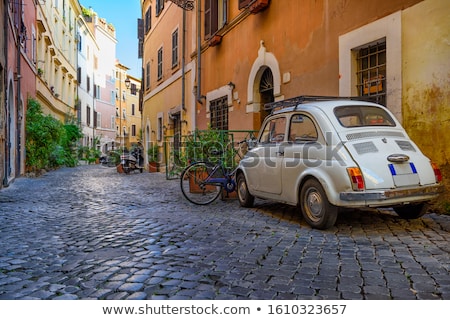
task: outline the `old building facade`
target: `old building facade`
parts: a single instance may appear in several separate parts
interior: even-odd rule
[[[116,132],[116,141],[115,145],[118,147],[123,147],[129,150],[139,142],[142,142],[141,125],[142,120],[140,106],[140,98],[141,80],[127,73],[129,68],[117,61],[115,75],[116,73],[116,116],[115,120]]]
[[[36,11],[35,2],[31,0],[19,0],[17,1],[4,1],[2,8],[2,22],[3,32],[2,36],[3,46],[1,71],[2,77],[1,86],[2,108],[0,124],[1,133],[0,138],[2,146],[1,154],[2,168],[0,172],[2,176],[2,185],[7,185],[25,172],[25,122],[27,99],[34,96],[36,87],[35,79],[37,58],[36,53],[36,32],[35,19]]]
[[[448,38],[450,3],[442,0],[324,1],[213,0],[190,1],[170,1],[142,0],[143,106],[143,126],[146,140],[161,142],[165,135],[172,136],[210,127],[229,130],[258,130],[266,114],[263,104],[300,95],[369,96],[393,111],[427,155],[442,164],[449,162],[449,140],[442,133],[448,128],[449,60]],[[430,135],[439,139],[438,143],[425,137]]]
[[[77,0],[69,1],[36,1],[37,46],[36,50],[38,75],[36,83],[36,97],[46,114],[50,114],[59,120],[64,121],[69,117],[75,116],[75,105],[77,93],[77,19],[81,11]]]
[[[105,153],[112,148],[115,142],[115,75],[116,47],[117,41],[115,31],[115,27],[105,19],[100,17],[93,9],[84,9],[83,17],[88,27],[89,31],[93,36],[90,43],[86,43],[82,48],[86,58],[89,62],[81,77],[81,81],[86,81],[85,86],[89,96],[93,99],[85,102],[81,107],[90,121],[85,123],[84,131],[88,133],[84,137],[89,137],[94,144],[93,147]]]

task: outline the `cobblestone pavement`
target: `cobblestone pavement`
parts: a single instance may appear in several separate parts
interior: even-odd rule
[[[115,169],[95,165],[60,169],[36,178],[19,178],[11,186],[0,191],[0,299],[372,299],[450,299],[449,254],[450,216],[431,214],[414,221],[401,220],[389,211],[362,211],[341,213],[335,227],[326,231],[312,230],[299,216],[294,208],[258,200],[254,209],[241,208],[236,200],[218,200],[209,206],[197,206],[189,203],[181,195],[178,180],[166,180],[164,173],[118,174]]]

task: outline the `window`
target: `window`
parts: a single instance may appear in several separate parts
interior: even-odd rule
[[[163,48],[160,48],[158,51],[158,61],[157,78],[159,80],[161,80],[163,76]]]
[[[79,33],[77,38],[78,40],[78,44],[77,48],[78,46],[78,51],[81,52],[82,52],[82,37]]]
[[[135,112],[135,104],[133,103],[131,107],[131,114],[133,117],[136,113]]]
[[[359,96],[367,96],[374,97],[374,101],[383,105],[386,105],[386,42],[381,42],[363,47],[357,50],[356,60],[357,62],[357,87]]]
[[[162,11],[164,7],[164,0],[156,0],[156,16],[159,16]]]
[[[86,76],[86,82],[87,80],[86,89],[88,93],[90,90],[90,77],[88,76]]]
[[[157,123],[157,140],[160,141],[162,140],[163,136],[163,121],[162,116],[158,116]]]
[[[151,28],[151,5],[147,10],[145,14],[145,34],[147,34]]]
[[[316,141],[318,137],[318,133],[313,121],[308,116],[302,115],[295,115],[291,117],[291,121],[289,133],[289,137],[288,141],[295,143],[304,143],[310,141]]]
[[[111,93],[110,99],[111,104],[115,104],[115,100],[116,94],[114,90],[112,90]]]
[[[150,87],[150,63],[149,61],[146,65],[146,77],[145,81],[146,89],[149,89]]]
[[[131,83],[130,92],[130,94],[136,96],[137,94],[137,87],[135,83]]]
[[[134,138],[136,135],[136,125],[133,124],[131,127],[131,134]]]
[[[96,99],[100,99],[100,86],[98,85],[94,85],[94,96]]]
[[[90,126],[91,120],[91,108],[88,106],[86,106],[86,125],[89,126]]]
[[[220,29],[226,24],[227,20],[227,0],[205,0],[205,38],[208,39],[216,33]]]
[[[113,129],[115,128],[115,116],[111,116],[111,119],[110,128]],[[117,128],[116,131],[118,131]]]
[[[228,100],[227,95],[218,99],[210,101],[210,123],[212,129],[224,130],[228,130]]]
[[[266,144],[269,143],[280,143],[284,141],[284,137],[286,130],[286,118],[284,117],[278,117],[280,118],[275,118],[269,121],[266,125],[262,134],[260,138],[260,143]]]
[[[377,107],[367,106],[344,106],[335,108],[334,113],[338,120],[341,125],[345,127],[354,127],[377,126],[395,126],[395,122],[387,112],[381,108]]]
[[[178,29],[172,33],[172,68],[178,66]]]
[[[96,122],[95,120],[96,126],[97,128],[101,128],[102,127],[101,124],[101,113],[99,112],[95,112],[96,118]]]

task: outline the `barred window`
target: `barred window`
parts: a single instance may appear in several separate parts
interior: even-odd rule
[[[228,130],[228,102],[227,95],[218,99],[210,101],[210,123],[212,129],[224,130]]]
[[[356,58],[357,62],[357,87],[359,96],[368,96],[373,97],[373,100],[379,104],[386,105],[386,42],[384,41],[378,43],[369,45],[358,49]]]

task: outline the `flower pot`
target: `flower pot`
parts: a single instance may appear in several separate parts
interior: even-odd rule
[[[205,171],[198,171],[193,175],[189,176],[189,189],[190,193],[214,192],[215,191],[217,187],[213,185],[207,185],[203,188],[200,187],[197,183],[197,179],[199,180],[203,180],[208,177],[208,173]]]
[[[159,163],[157,162],[149,162],[148,167],[148,171],[151,172],[159,172]]]

